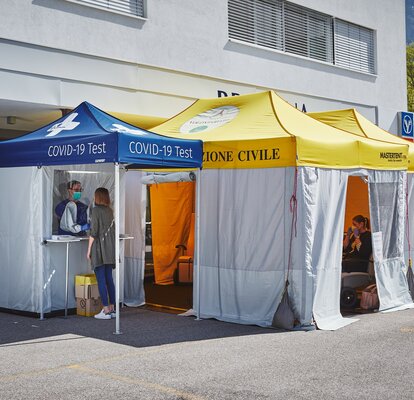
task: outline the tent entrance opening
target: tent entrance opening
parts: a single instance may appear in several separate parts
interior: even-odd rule
[[[147,305],[165,308],[172,311],[181,312],[192,308],[193,298],[193,274],[195,207],[195,182],[174,182],[149,185],[147,191],[146,244],[145,275],[144,284],[146,301]]]
[[[370,215],[369,204],[368,181],[367,177],[357,176],[350,176],[348,180],[346,202],[344,225],[342,270],[341,279],[341,291],[340,304],[342,309],[357,312],[367,312],[359,306],[363,290],[375,283],[375,276],[373,259],[372,254],[372,244],[370,228]]]

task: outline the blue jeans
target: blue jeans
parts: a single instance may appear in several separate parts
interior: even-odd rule
[[[102,303],[104,306],[108,306],[110,304],[115,304],[115,288],[112,276],[112,272],[113,266],[111,264],[101,265],[102,266],[95,267],[94,271],[97,279],[99,292],[101,297]],[[108,301],[108,293],[109,295],[109,304]]]

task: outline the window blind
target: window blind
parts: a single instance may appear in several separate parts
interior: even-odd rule
[[[374,36],[374,32],[372,30],[344,21],[336,19],[335,22],[335,64],[350,69],[375,74]]]
[[[229,36],[232,38],[274,49],[283,50],[282,8],[282,2],[277,0],[230,0],[228,4],[229,30]]]
[[[332,17],[285,1],[284,9],[285,51],[291,53],[327,62],[332,63],[333,59],[332,42]]]
[[[144,15],[144,6],[143,4],[144,0],[76,0],[77,2],[82,3],[88,4],[96,6],[110,10],[116,11],[132,15],[143,17]]]
[[[374,43],[374,34],[372,30],[350,23],[336,19],[329,15],[283,0],[228,0],[229,37],[245,42],[333,64],[350,69],[375,74]]]

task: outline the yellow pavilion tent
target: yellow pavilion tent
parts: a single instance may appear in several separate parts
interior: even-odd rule
[[[272,91],[224,98],[197,100],[181,113],[151,130],[170,137],[201,139],[204,143],[203,170],[199,177],[199,202],[196,230],[199,234],[200,248],[197,255],[200,268],[194,272],[196,282],[193,293],[193,307],[199,317],[210,317],[232,322],[270,326],[284,291],[286,280],[290,283],[288,290],[298,324],[305,329],[315,321],[320,329],[337,329],[355,321],[341,316],[339,307],[343,225],[347,182],[349,176],[365,176],[370,184],[370,201],[373,232],[379,232],[377,241],[387,244],[375,262],[381,310],[411,307],[412,303],[408,290],[401,280],[401,268],[404,264],[401,246],[403,235],[397,224],[404,223],[404,192],[400,183],[405,178],[408,162],[408,145],[384,139],[375,140],[326,125],[297,110]],[[397,243],[393,248],[390,244],[390,233]]]
[[[330,126],[361,136],[373,139],[390,141],[399,144],[408,144],[409,148],[408,155],[408,163],[407,188],[407,206],[406,243],[406,262],[414,256],[410,243],[414,243],[414,230],[410,221],[414,221],[414,181],[413,177],[414,167],[414,143],[385,131],[363,116],[356,109],[344,109],[342,110],[336,110],[321,112],[310,113],[306,114],[313,118]],[[347,219],[352,218],[352,212]],[[348,194],[352,197],[352,192]],[[360,193],[357,189],[356,194]],[[359,181],[357,184],[362,185]]]
[[[408,172],[414,172],[414,143],[408,140],[404,139],[382,129],[359,113],[356,109],[344,109],[342,110],[337,110],[322,112],[306,113],[311,117],[328,125],[359,136],[381,141],[391,142],[397,144],[408,145]]]
[[[198,100],[181,113],[152,129],[155,132],[178,138],[196,138],[204,141],[204,153],[203,168],[261,168],[295,166],[311,166],[329,168],[349,168],[362,167],[376,169],[402,169],[407,168],[408,143],[397,143],[386,138],[371,140],[356,133],[345,134],[339,130],[313,120],[271,91],[247,95],[213,99],[202,99]]]

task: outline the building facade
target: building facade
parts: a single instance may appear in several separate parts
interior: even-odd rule
[[[398,112],[406,110],[405,19],[405,0],[312,0],[208,0],[0,0],[0,138],[12,137],[32,130],[60,117],[64,111],[86,100],[107,111],[163,117],[170,117],[189,105],[196,98],[228,96],[272,89],[301,110],[316,111],[355,107],[365,116],[383,128],[394,133],[398,132]]]

